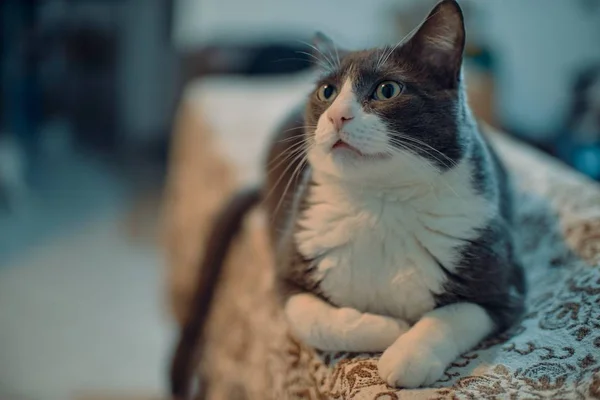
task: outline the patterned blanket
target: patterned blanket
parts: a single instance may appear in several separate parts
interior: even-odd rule
[[[491,129],[488,134],[518,184],[519,192],[517,237],[529,284],[526,315],[510,331],[486,341],[458,358],[446,371],[444,378],[428,389],[406,390],[387,387],[377,374],[377,354],[320,353],[306,347],[291,337],[281,311],[274,299],[272,266],[261,212],[257,211],[248,219],[243,234],[228,259],[226,271],[219,285],[208,329],[208,350],[199,365],[208,375],[210,382],[210,398],[285,399],[480,399],[484,398],[539,399],[571,399],[600,398],[600,187],[548,157]],[[260,166],[256,157],[239,166],[249,146],[264,146],[265,137],[248,136],[245,129],[222,131],[192,101],[182,103],[173,143],[172,161],[165,200],[165,239],[169,270],[169,302],[179,322],[185,314],[196,272],[194,268],[214,212],[241,181],[253,180],[258,174],[246,171],[250,162],[255,170]],[[227,140],[234,140],[237,146],[227,146]]]

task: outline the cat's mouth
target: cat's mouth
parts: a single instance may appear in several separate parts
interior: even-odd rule
[[[346,152],[359,157],[366,159],[379,160],[388,158],[389,156],[388,154],[380,153],[371,154],[369,153],[365,153],[353,146],[343,140],[339,139],[333,144],[331,148],[331,152],[336,150],[342,152]]]
[[[365,156],[364,155],[361,151],[344,141],[340,139],[333,144],[333,145],[331,149],[332,151],[338,149],[342,149],[351,151],[357,155],[361,156]]]

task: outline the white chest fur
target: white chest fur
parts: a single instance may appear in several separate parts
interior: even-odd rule
[[[321,281],[321,289],[328,298],[337,305],[351,307],[361,311],[392,316],[414,321],[435,307],[434,294],[442,292],[446,277],[438,262],[451,271],[455,271],[460,255],[460,249],[466,239],[472,239],[477,235],[476,228],[483,226],[491,212],[489,203],[474,191],[470,184],[468,166],[462,165],[426,185],[415,185],[393,190],[355,189],[323,179],[315,178],[316,183],[308,195],[309,206],[300,218],[298,231],[295,238],[300,251],[305,257],[318,260],[317,276]]]

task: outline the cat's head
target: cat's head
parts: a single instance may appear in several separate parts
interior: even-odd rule
[[[306,114],[308,139],[312,141],[308,154],[309,161],[315,169],[340,178],[365,180],[382,178],[389,181],[390,177],[426,169],[439,172],[452,167],[462,157],[464,144],[459,130],[468,110],[463,105],[461,66],[465,40],[465,35],[462,12],[455,0],[444,0],[433,9],[427,18],[409,38],[394,46],[361,51],[348,52],[338,48],[321,33],[316,36],[316,46],[321,54],[320,63],[324,73],[309,99]]]

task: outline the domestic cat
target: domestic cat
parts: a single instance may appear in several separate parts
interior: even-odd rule
[[[383,352],[378,365],[381,378],[393,387],[418,387],[435,383],[455,358],[488,336],[509,327],[522,312],[525,287],[522,269],[513,248],[512,194],[508,174],[480,131],[468,107],[461,70],[465,36],[462,12],[455,0],[442,0],[412,35],[395,46],[361,51],[343,51],[321,33],[316,40],[322,74],[304,108],[293,112],[273,139],[266,162],[266,185],[243,193],[235,211],[240,216],[262,198],[270,223],[270,235],[283,307],[293,333],[304,342],[321,350],[360,352]],[[237,230],[231,229],[215,252],[223,253]],[[173,378],[184,369],[185,361],[174,359]],[[203,268],[220,268],[223,260],[214,260]]]

